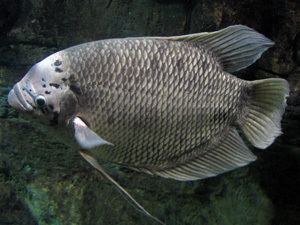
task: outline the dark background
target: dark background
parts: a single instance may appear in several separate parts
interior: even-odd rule
[[[130,207],[128,203],[104,180],[78,156],[76,150],[69,148],[52,137],[46,127],[22,117],[7,105],[7,93],[12,84],[20,79],[32,65],[54,52],[79,43],[106,38],[134,36],[164,36],[216,30],[234,24],[242,24],[247,25],[266,35],[277,44],[255,64],[236,75],[249,80],[271,77],[282,77],[289,81],[291,89],[288,105],[283,121],[283,134],[271,147],[264,151],[254,150],[258,157],[257,161],[248,166],[220,176],[201,181],[183,183],[138,173],[114,166],[106,165],[112,175],[153,214],[171,225],[193,224],[198,225],[300,225],[300,198],[299,194],[300,182],[300,1],[282,0],[242,0],[238,1],[182,0],[6,0],[0,0],[0,224],[54,224],[105,224],[136,225],[153,223]]]

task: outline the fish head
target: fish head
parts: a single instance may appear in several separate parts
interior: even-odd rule
[[[62,51],[51,55],[33,66],[21,80],[15,84],[9,93],[8,97],[8,101],[11,106],[22,113],[31,114],[55,123],[66,122],[76,112],[77,99],[74,93],[70,90],[68,81],[71,74],[67,55]]]

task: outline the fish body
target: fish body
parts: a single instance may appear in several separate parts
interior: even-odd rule
[[[103,159],[146,172],[178,180],[194,180],[213,176],[247,164],[256,159],[245,144],[237,130],[241,130],[252,145],[259,148],[267,148],[281,132],[280,122],[285,106],[285,100],[289,91],[287,81],[280,79],[269,79],[257,81],[246,81],[229,74],[251,64],[260,57],[263,52],[273,44],[269,39],[245,26],[233,26],[216,32],[173,37],[146,37],[103,40],[83,44],[66,49],[52,55],[35,65],[21,81],[17,83],[9,95],[9,103],[20,110],[34,113],[53,121],[74,126],[75,138],[83,149],[99,148]]]
[[[114,148],[107,149],[107,157],[116,162],[136,167],[164,168],[179,163],[183,160],[188,160],[206,151],[217,142],[224,137],[229,127],[234,124],[243,109],[248,89],[247,83],[223,71],[222,67],[212,55],[201,46],[182,42],[135,38],[137,39],[115,39],[89,43],[66,50],[66,56],[70,62],[70,74],[76,74],[74,78],[79,85],[81,93],[78,97],[79,102],[76,114],[90,125],[88,126],[103,138],[114,144]]]

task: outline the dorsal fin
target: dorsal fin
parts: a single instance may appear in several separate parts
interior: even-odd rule
[[[213,149],[210,149],[207,153],[200,155],[194,159],[190,160],[172,168],[163,169],[156,171],[152,171],[148,169],[140,169],[140,170],[151,174],[155,174],[167,178],[171,178],[176,180],[185,181],[202,179],[220,174],[248,164],[256,159],[256,157],[247,147],[235,128],[231,128],[224,140],[222,140],[220,144]]]
[[[252,64],[258,59],[259,59],[263,52],[270,48],[274,43],[263,35],[248,27],[243,25],[235,25],[213,32],[207,32],[185,35],[179,36],[165,37],[157,37],[160,39],[164,39],[176,41],[197,42],[204,46],[206,46],[211,49],[222,65],[225,71],[229,72],[233,72],[247,67]]]

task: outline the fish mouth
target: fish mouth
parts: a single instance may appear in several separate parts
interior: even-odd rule
[[[19,83],[18,83],[14,85],[13,89],[9,92],[8,97],[8,101],[9,105],[18,110],[18,111],[27,112],[34,110],[30,103],[26,100],[26,95],[25,97],[21,90],[20,85]]]

